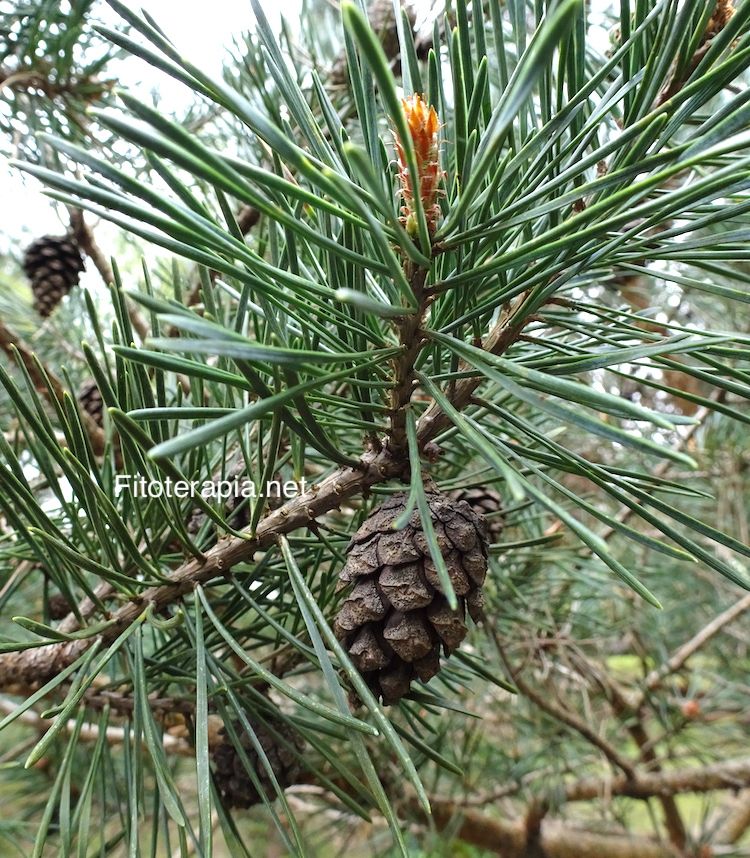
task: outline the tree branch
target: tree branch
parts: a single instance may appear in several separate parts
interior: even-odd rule
[[[429,302],[424,293],[424,285],[428,270],[418,267],[409,278],[411,287],[419,303],[416,312],[398,320],[399,341],[404,348],[403,352],[394,359],[394,383],[391,393],[390,427],[388,443],[390,453],[396,458],[405,459],[407,450],[406,421],[406,409],[411,399],[414,387],[414,369],[417,358],[424,344],[425,340],[420,330]]]
[[[632,762],[624,757],[611,745],[605,740],[588,724],[571,711],[555,703],[552,699],[535,689],[525,681],[519,668],[513,667],[508,658],[496,632],[492,629],[490,632],[501,658],[519,691],[540,709],[577,732],[593,745],[599,749],[602,753],[612,764],[625,773],[626,778],[631,779],[635,774]]]
[[[704,793],[719,790],[734,790],[750,786],[750,756],[697,767],[691,767],[657,772],[637,773],[630,779],[619,775],[612,779],[590,778],[582,779],[565,788],[565,802],[573,802],[594,800],[606,795],[645,799],[653,797],[670,797],[684,793]]]
[[[487,352],[497,355],[503,354],[519,337],[528,319],[525,315],[521,315],[519,311],[523,303],[523,295],[514,302],[509,303],[502,311],[500,318],[485,340],[483,347]],[[419,420],[419,427],[426,440],[431,440],[451,425],[450,420],[437,403],[433,401]],[[450,396],[451,402],[459,411],[468,404],[473,394],[484,378],[465,378],[456,384]],[[459,366],[458,372],[474,369],[462,361]]]
[[[114,273],[110,263],[96,241],[93,230],[86,222],[80,210],[70,210],[70,222],[77,242],[81,248],[91,260],[99,273],[105,285],[109,287],[115,282]],[[141,339],[145,340],[150,334],[150,327],[148,323],[131,300],[126,298],[126,305],[131,323]]]
[[[672,849],[645,838],[628,836],[618,833],[596,833],[567,826],[555,821],[546,820],[541,823],[535,852],[530,851],[531,843],[523,820],[511,821],[490,816],[475,810],[467,810],[452,800],[433,796],[430,800],[434,825],[441,831],[449,828],[458,838],[467,843],[487,850],[504,858],[531,858],[532,854],[553,858],[648,858],[676,858]],[[409,805],[413,812],[420,813],[416,800],[409,799]]]
[[[706,625],[689,640],[677,649],[665,663],[648,674],[644,681],[645,691],[652,691],[658,688],[667,676],[678,671],[684,666],[688,659],[720,632],[724,628],[750,609],[750,592],[717,616]]]
[[[581,652],[576,657],[585,664],[585,669],[593,676],[604,692],[614,711],[639,749],[642,762],[646,764],[651,771],[657,773],[661,771],[661,765],[654,749],[654,744],[646,728],[641,707],[642,698],[637,700],[635,706],[624,690],[598,665],[591,662]],[[684,850],[687,839],[687,832],[678,807],[672,795],[659,795],[659,801],[663,810],[666,827],[672,844],[680,851]]]
[[[236,564],[252,559],[255,552],[270,547],[278,536],[309,525],[312,521],[338,507],[343,500],[360,494],[369,487],[400,475],[404,465],[394,460],[389,451],[385,449],[363,453],[359,468],[341,468],[320,483],[310,487],[306,493],[290,500],[259,523],[255,536],[222,538],[202,559],[191,558],[169,575],[169,582],[149,588],[117,610],[111,617],[113,625],[100,636],[105,642],[111,641],[138,618],[149,603],[157,611],[191,591],[194,586],[225,574]],[[0,688],[13,684],[41,685],[56,673],[79,658],[98,637],[46,645],[38,648],[0,655]],[[522,330],[524,320],[515,318],[513,311],[508,309],[487,338],[486,347],[498,355],[509,347]],[[442,410],[434,402],[417,423],[417,437],[421,447],[433,439],[445,426]],[[454,407],[464,406],[481,380],[468,379],[470,388],[465,384],[457,385],[450,398]],[[101,583],[96,591],[107,594],[112,590],[108,583]]]
[[[39,685],[76,660],[100,637],[105,643],[111,641],[138,618],[150,603],[156,612],[191,591],[196,585],[224,575],[237,563],[250,560],[255,552],[270,547],[278,536],[309,525],[318,517],[338,507],[340,503],[377,483],[398,475],[402,466],[394,463],[387,451],[364,453],[359,469],[346,468],[338,470],[320,483],[312,486],[303,495],[293,498],[260,522],[254,537],[224,537],[202,558],[191,558],[170,574],[168,583],[149,588],[117,610],[110,618],[115,621],[101,636],[47,645],[34,649],[0,655],[0,688],[12,684]],[[104,583],[99,586],[108,591],[110,584]]]
[[[722,843],[731,844],[737,843],[743,836],[750,826],[750,790],[744,790],[738,797],[734,806],[724,821],[717,835],[717,840]]]

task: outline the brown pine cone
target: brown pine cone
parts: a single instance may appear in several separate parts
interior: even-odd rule
[[[392,525],[405,508],[407,494],[396,493],[373,511],[353,537],[347,549],[348,559],[340,574],[340,586],[354,585],[334,621],[334,632],[344,643],[352,660],[374,693],[388,706],[407,694],[415,677],[425,683],[439,672],[440,666],[440,648],[447,656],[458,647],[468,631],[465,620],[466,609],[476,623],[481,618],[482,604],[481,588],[487,571],[487,531],[485,521],[464,501],[456,501],[436,491],[429,491],[427,496],[437,539],[459,604],[456,612],[450,609],[444,595],[424,535],[418,511],[414,512],[405,528],[395,532]]]
[[[261,802],[262,798],[246,770],[241,758],[233,744],[227,737],[226,729],[222,727],[218,733],[224,737],[221,743],[213,750],[214,780],[225,807],[248,808]],[[266,755],[279,785],[284,789],[298,782],[301,772],[298,755],[305,749],[299,735],[278,719],[271,719],[268,725],[262,723],[252,724],[255,735]],[[256,751],[249,735],[237,721],[234,727],[266,797],[270,800],[275,799],[276,793],[267,769]],[[287,744],[280,742],[282,737]],[[296,748],[297,754],[291,748]]]
[[[454,499],[466,501],[476,513],[485,517],[491,542],[498,542],[504,529],[503,506],[502,496],[495,489],[483,487],[475,487],[473,488],[461,488],[450,491],[449,496]]]
[[[50,619],[56,621],[60,620],[67,616],[72,609],[72,607],[65,596],[61,593],[53,593],[48,599],[48,610]]]
[[[94,421],[100,428],[103,427],[104,419],[103,417],[104,405],[101,393],[96,383],[93,379],[89,379],[80,386],[77,395],[77,400],[80,406]]]
[[[41,317],[47,318],[73,286],[78,285],[80,273],[85,268],[82,256],[77,244],[69,234],[65,236],[44,236],[34,241],[27,248],[24,255],[23,266],[24,271],[31,282],[35,309]]]

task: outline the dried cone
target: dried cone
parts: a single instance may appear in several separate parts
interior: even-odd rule
[[[214,780],[225,807],[247,808],[262,802],[262,797],[249,775],[238,752],[228,737],[224,727],[218,733],[225,738],[213,749]],[[255,736],[265,753],[279,785],[284,788],[298,782],[300,774],[299,755],[304,749],[300,737],[282,722],[275,719],[270,724],[272,728],[262,723],[252,724]],[[274,800],[276,792],[266,767],[261,760],[249,735],[238,722],[233,725],[266,798]]]
[[[34,308],[42,318],[47,318],[72,287],[78,284],[80,273],[85,267],[81,253],[74,239],[69,236],[44,236],[34,241],[25,251],[23,265],[24,271],[31,282],[34,299]]]
[[[50,619],[54,621],[60,620],[67,616],[72,609],[72,607],[65,596],[61,593],[55,593],[50,596],[48,600],[48,610]]]
[[[498,542],[504,529],[504,521],[502,512],[503,508],[502,495],[493,489],[482,487],[456,489],[450,492],[450,497],[455,500],[465,500],[476,513],[485,517],[491,542]]]
[[[407,695],[414,677],[425,683],[439,672],[441,647],[446,656],[457,648],[467,633],[465,618],[466,609],[476,623],[481,617],[482,601],[481,589],[487,569],[487,531],[484,519],[463,500],[454,500],[436,491],[429,491],[427,496],[435,532],[459,605],[455,612],[450,609],[444,595],[423,532],[418,512],[414,512],[405,528],[395,531],[392,526],[404,509],[407,497],[404,493],[395,494],[371,513],[349,543],[347,561],[340,575],[340,586],[353,586],[335,620],[334,632],[344,643],[352,660],[375,694],[388,706]]]
[[[83,383],[79,389],[77,396],[77,400],[82,410],[89,415],[100,428],[103,427],[103,417],[104,405],[101,393],[93,378]]]
[[[714,10],[701,40],[701,46],[723,30],[732,18],[736,11],[733,0],[717,0]]]

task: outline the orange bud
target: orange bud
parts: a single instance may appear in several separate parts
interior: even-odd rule
[[[439,191],[438,186],[443,173],[440,169],[438,140],[439,120],[434,107],[428,105],[420,94],[416,93],[402,100],[402,105],[416,157],[418,175],[413,182],[406,159],[403,143],[397,135],[395,142],[398,157],[399,169],[400,191],[403,202],[401,221],[413,235],[416,229],[416,219],[414,213],[415,195],[419,195],[425,212],[430,233],[435,231],[440,212],[437,200]]]
[[[688,719],[694,719],[701,715],[701,707],[699,701],[692,699],[687,699],[681,705],[682,715]]]

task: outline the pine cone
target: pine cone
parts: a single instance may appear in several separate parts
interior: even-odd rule
[[[246,770],[241,758],[231,741],[225,737],[213,752],[214,780],[225,807],[248,808],[261,802],[262,798]],[[299,736],[285,724],[276,718],[268,722],[272,729],[261,723],[252,725],[256,737],[267,757],[279,785],[284,789],[299,781],[300,774],[299,755],[305,748]],[[260,759],[247,732],[238,721],[233,725],[267,799],[274,800],[276,793],[267,769]],[[226,729],[222,727],[219,734],[226,737]],[[298,750],[296,754],[287,744]],[[278,737],[284,738],[286,745]]]
[[[82,384],[78,391],[77,400],[82,410],[89,415],[100,428],[103,427],[103,415],[104,405],[101,393],[95,381],[91,379]]]
[[[452,491],[448,494],[452,499],[466,501],[476,513],[485,517],[491,542],[498,542],[505,526],[503,515],[503,503],[501,494],[494,489],[483,487],[476,487],[472,488],[460,488]]]
[[[24,253],[23,269],[31,283],[34,300],[34,308],[42,318],[48,317],[62,299],[79,281],[80,272],[85,268],[81,253],[74,239],[70,236],[44,236],[31,243]]]
[[[460,605],[455,612],[450,609],[443,593],[423,532],[418,512],[414,512],[404,530],[394,531],[392,525],[404,509],[407,497],[403,492],[395,494],[374,510],[352,538],[347,550],[348,559],[340,574],[340,586],[354,585],[335,620],[334,630],[375,695],[381,697],[385,705],[393,704],[409,692],[413,677],[426,682],[438,673],[440,666],[440,647],[447,656],[457,648],[467,633],[465,609],[476,623],[481,618],[482,602],[481,588],[487,571],[487,531],[485,521],[466,502],[453,500],[435,490],[427,494],[434,530]]]
[[[67,616],[72,609],[72,607],[65,596],[61,593],[53,593],[48,599],[48,610],[50,619],[55,621],[60,620]]]

